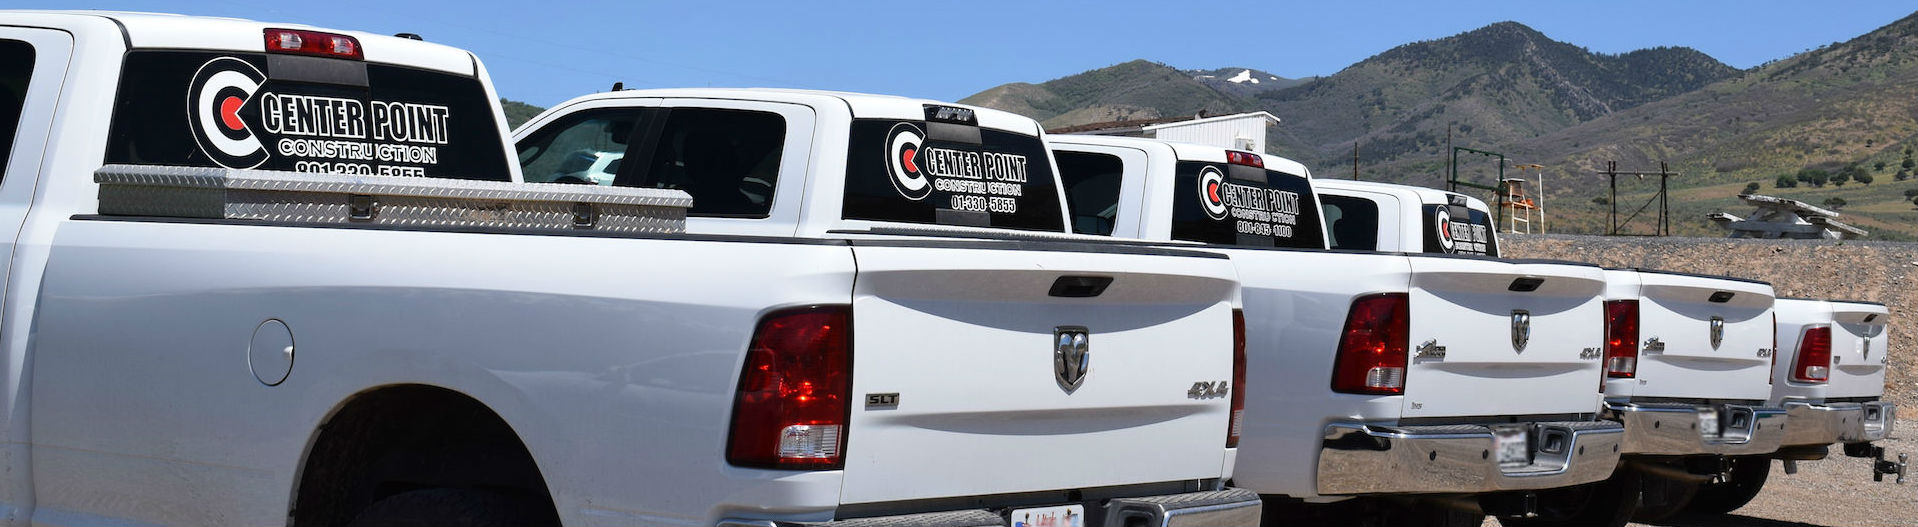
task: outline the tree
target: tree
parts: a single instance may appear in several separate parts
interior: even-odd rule
[[[1906,189],[1903,193],[1904,197],[1908,199],[1918,198],[1918,189]]]
[[[1868,186],[1875,181],[1875,177],[1867,172],[1861,172],[1853,176],[1854,180],[1859,183]]]
[[[1779,175],[1774,182],[1774,188],[1795,188],[1799,182],[1791,176],[1787,175]]]
[[[1887,167],[1887,162],[1880,160],[1882,161],[1877,161],[1874,165],[1874,170],[1878,172],[1883,172]]]
[[[1847,202],[1843,198],[1837,197],[1829,197],[1821,203],[1827,208],[1834,210],[1838,210],[1845,206]]]
[[[1851,176],[1845,171],[1841,171],[1828,177],[1828,181],[1835,186],[1841,187],[1850,180]]]
[[[1603,196],[1598,196],[1600,197],[1595,197],[1590,201],[1594,204],[1603,206],[1604,205],[1609,205],[1610,203],[1609,199]]]
[[[1911,158],[1908,152],[1906,156],[1902,161],[1900,166],[1905,169],[1908,170],[1915,168],[1918,168],[1918,163],[1914,163],[1913,159]]]
[[[1894,175],[1895,180],[1899,181],[1903,181],[1908,179],[1912,176],[1909,170],[1902,169]]]
[[[1739,194],[1755,194],[1762,186],[1757,182],[1749,182]]]
[[[1823,187],[1826,183],[1830,181],[1830,174],[1824,170],[1809,168],[1801,170],[1796,177],[1802,182],[1808,183],[1814,187]]]

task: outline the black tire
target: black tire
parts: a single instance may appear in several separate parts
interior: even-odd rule
[[[362,511],[348,524],[353,527],[419,527],[442,526],[475,527],[557,525],[558,521],[551,506],[538,499],[477,489],[432,488],[399,493],[377,501]]]
[[[1662,478],[1649,473],[1639,473],[1640,483],[1640,491],[1631,516],[1631,521],[1644,523],[1657,522],[1684,511],[1701,486],[1695,481]]]
[[[1686,513],[1702,515],[1722,515],[1743,507],[1759,494],[1767,480],[1772,461],[1764,456],[1737,456],[1727,459],[1730,466],[1728,477],[1726,481],[1701,486],[1685,509]]]
[[[1630,521],[1640,488],[1641,478],[1637,472],[1621,468],[1609,480],[1578,486],[1538,492],[1538,516],[1531,518],[1499,517],[1500,525],[1508,527],[1622,527]]]

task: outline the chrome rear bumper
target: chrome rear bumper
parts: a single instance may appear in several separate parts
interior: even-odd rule
[[[1227,488],[1219,490],[1141,497],[1112,498],[1101,503],[1090,501],[1084,503],[1088,515],[1103,515],[1106,526],[1141,525],[1164,527],[1240,526],[1257,527],[1261,520],[1263,503],[1257,493],[1243,489]],[[847,519],[822,522],[788,522],[782,521],[729,519],[718,522],[717,527],[1001,527],[1012,525],[1003,512],[984,509],[968,509],[952,511]]]
[[[1888,438],[1894,429],[1896,420],[1896,407],[1893,403],[1880,401],[1861,402],[1861,418],[1857,420],[1838,437],[1838,441],[1848,443],[1876,441]]]
[[[1605,416],[1624,424],[1623,453],[1653,455],[1745,455],[1768,454],[1777,450],[1785,440],[1787,416],[1783,408],[1728,404],[1709,405],[1680,403],[1647,403],[1607,402]]]
[[[1784,405],[1788,418],[1785,437],[1782,444],[1788,446],[1811,445],[1827,445],[1838,441],[1855,427],[1862,431],[1864,409],[1860,403],[1813,403],[1801,401],[1786,401]]]
[[[1322,495],[1439,493],[1475,493],[1564,487],[1603,480],[1610,476],[1618,462],[1624,429],[1619,423],[1608,421],[1546,422],[1517,425],[1527,428],[1529,459],[1522,464],[1503,465],[1491,456],[1496,447],[1496,431],[1485,425],[1395,426],[1336,423],[1326,427],[1317,467],[1317,490]]]

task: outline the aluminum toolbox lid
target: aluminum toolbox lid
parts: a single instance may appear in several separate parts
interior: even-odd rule
[[[616,232],[684,233],[684,219],[693,199],[685,192],[676,190],[537,183],[518,183],[408,177],[329,174],[218,168],[135,165],[106,165],[95,172],[94,180],[100,184],[100,214],[275,221],[298,223],[349,223],[615,231]]]

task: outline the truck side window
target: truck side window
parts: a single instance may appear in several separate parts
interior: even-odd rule
[[[695,198],[689,216],[705,217],[764,218],[769,216],[785,139],[786,123],[782,116],[772,112],[703,108],[675,108],[670,110],[652,147],[644,172],[632,175],[632,185],[622,178],[619,185],[684,190]]]
[[[1054,151],[1065,189],[1074,233],[1097,235],[1112,235],[1119,203],[1120,186],[1123,174],[1123,163],[1119,157],[1107,154],[1079,152]]]
[[[1321,194],[1320,198],[1332,249],[1338,249],[1371,251],[1377,249],[1379,213],[1376,202],[1362,198]]]
[[[545,127],[518,143],[518,156],[525,182],[612,185],[625,157],[632,134],[640,118],[640,111],[628,107],[586,111],[567,116],[560,121]]]
[[[4,175],[11,152],[35,58],[33,47],[25,42],[0,39],[0,175]]]

